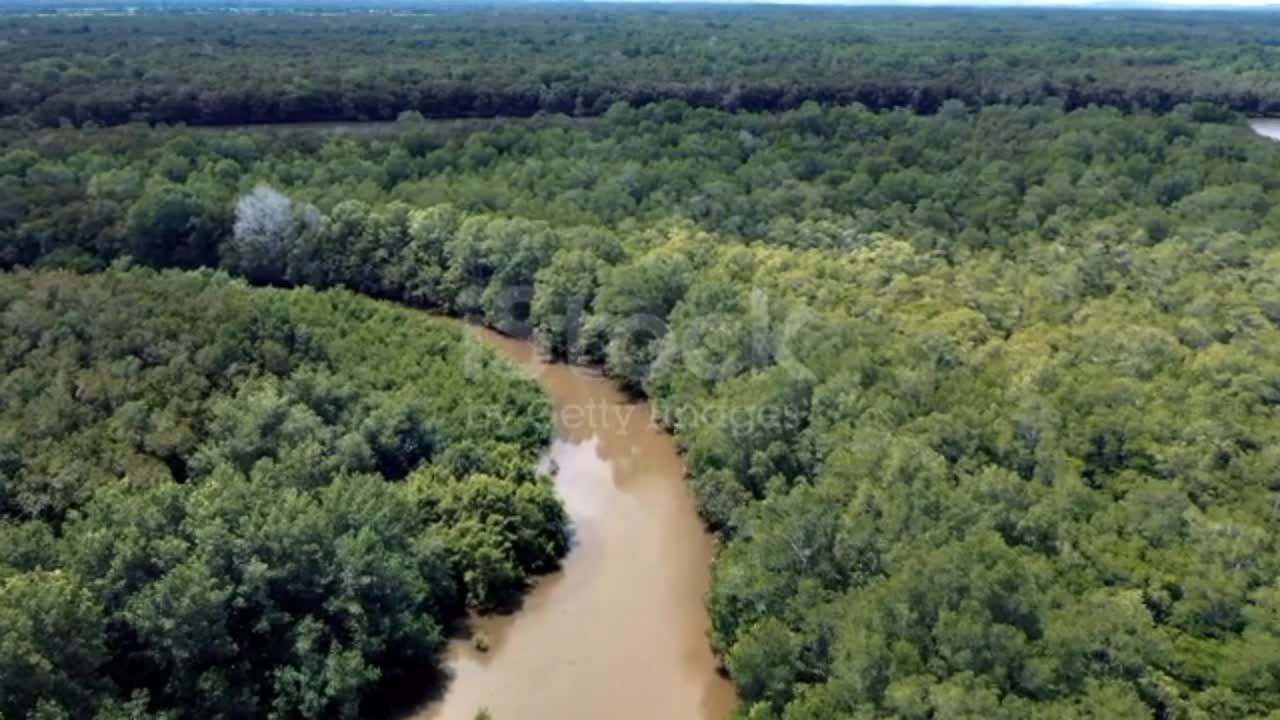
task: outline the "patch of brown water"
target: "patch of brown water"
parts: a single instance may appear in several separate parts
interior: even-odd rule
[[[482,706],[497,720],[724,720],[736,703],[730,684],[720,676],[707,641],[708,620],[703,603],[714,546],[698,517],[684,481],[684,467],[671,438],[653,423],[648,404],[627,399],[610,381],[581,368],[540,362],[531,344],[480,330],[470,332],[536,377],[555,409],[555,435],[548,457],[556,469],[556,488],[573,522],[575,542],[560,572],[540,579],[516,614],[478,618],[472,628],[488,637],[488,652],[478,651],[469,640],[452,641],[447,657],[453,677],[442,699],[415,713],[414,720],[472,720]]]

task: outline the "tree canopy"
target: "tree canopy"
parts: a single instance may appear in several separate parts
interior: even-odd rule
[[[484,351],[464,345],[457,327],[346,293],[252,289],[223,275],[116,269],[98,275],[15,272],[0,276],[0,397],[0,711],[7,717],[135,717],[144,711],[167,717],[357,717],[377,690],[390,693],[410,679],[415,686],[434,669],[445,634],[463,610],[511,603],[531,573],[550,570],[567,548],[566,520],[548,482],[531,470],[550,429],[547,408],[535,386]]]
[[[113,14],[92,3],[86,11],[37,18],[18,0],[0,22],[0,115],[43,126],[153,122],[212,125],[320,121],[391,120],[404,111],[434,118],[525,117],[541,112],[596,116],[618,101],[641,105],[670,100],[729,111],[791,110],[808,101],[937,112],[948,99],[978,105],[1061,99],[1070,110],[1093,103],[1164,112],[1183,102],[1204,101],[1242,112],[1275,114],[1280,108],[1275,45],[1280,38],[1280,20],[1270,13],[1106,10],[1104,14],[1065,8],[738,7],[656,4],[603,8],[511,3],[372,3],[373,9],[332,2],[289,2],[230,7],[207,3],[161,3],[143,13]]]
[[[176,715],[322,717],[359,714],[369,687],[396,683],[396,670],[432,661],[445,627],[465,609],[500,607],[565,550],[564,515],[531,461],[550,430],[537,389],[490,359],[468,357],[455,330],[372,297],[463,316],[538,342],[550,356],[598,365],[634,393],[648,395],[686,454],[691,491],[721,543],[707,600],[713,643],[752,720],[983,718],[1280,718],[1280,436],[1280,151],[1229,110],[1269,108],[1272,15],[1124,14],[1117,24],[1073,12],[689,10],[533,9],[447,14],[418,36],[404,17],[303,18],[274,50],[279,16],[11,19],[9,29],[37,30],[10,68],[5,111],[46,126],[71,121],[291,119],[286,103],[315,103],[341,117],[401,117],[369,130],[151,128],[148,124],[0,132],[0,513],[0,712],[13,717]],[[435,101],[380,93],[481,87],[502,102],[467,96],[443,115],[566,113],[515,120],[433,123]],[[201,84],[230,76],[227,63],[256,54],[281,59],[268,78],[236,85],[237,114],[203,115],[232,101]],[[63,63],[41,58],[50,46],[118,44],[136,25],[157,31],[139,60],[86,51]],[[331,37],[339,48],[379,48],[338,81],[326,55],[297,49]],[[236,48],[185,78],[171,56],[203,41]],[[426,48],[457,60],[448,79],[429,78],[410,61]],[[884,78],[890,99],[862,97],[847,78]],[[88,86],[130,98],[106,118]],[[602,49],[596,89],[575,63]],[[512,112],[508,84],[528,82],[528,102]],[[770,100],[767,84],[803,90]]]

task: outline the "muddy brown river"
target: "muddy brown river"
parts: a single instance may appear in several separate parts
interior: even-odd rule
[[[731,687],[719,674],[706,637],[708,621],[704,606],[713,547],[688,494],[682,461],[670,437],[652,424],[649,405],[628,400],[610,381],[584,369],[540,362],[531,344],[472,328],[474,335],[537,378],[555,409],[555,435],[548,454],[555,473],[555,486],[573,522],[574,544],[559,572],[539,579],[515,614],[475,619],[472,628],[488,637],[489,651],[481,652],[468,640],[454,640],[448,648],[448,664],[453,676],[441,699],[415,713],[412,720],[472,720],[483,706],[495,720],[724,720],[736,703]]]

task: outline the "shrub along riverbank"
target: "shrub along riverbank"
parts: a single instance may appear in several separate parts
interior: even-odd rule
[[[529,575],[553,568],[567,547],[566,520],[549,484],[530,469],[549,435],[548,411],[536,386],[487,354],[464,348],[458,326],[345,293],[251,289],[220,275],[136,270],[87,275],[53,272],[0,274],[0,679],[0,714],[13,718],[182,716],[187,717],[357,717],[379,693],[394,695],[402,684],[418,690],[435,671],[446,631],[466,608],[488,609],[515,600]]]

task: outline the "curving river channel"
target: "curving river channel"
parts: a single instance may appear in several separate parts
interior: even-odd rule
[[[732,688],[719,674],[706,638],[708,620],[703,603],[714,549],[686,489],[683,464],[670,437],[653,425],[648,404],[629,400],[608,380],[586,369],[541,362],[531,344],[474,328],[467,331],[536,377],[555,410],[555,434],[549,453],[558,492],[574,525],[574,545],[559,572],[540,579],[515,614],[474,619],[472,628],[488,637],[488,652],[478,651],[470,641],[454,640],[447,651],[452,678],[442,698],[414,714],[413,720],[472,720],[483,706],[495,720],[724,720],[736,703]]]

